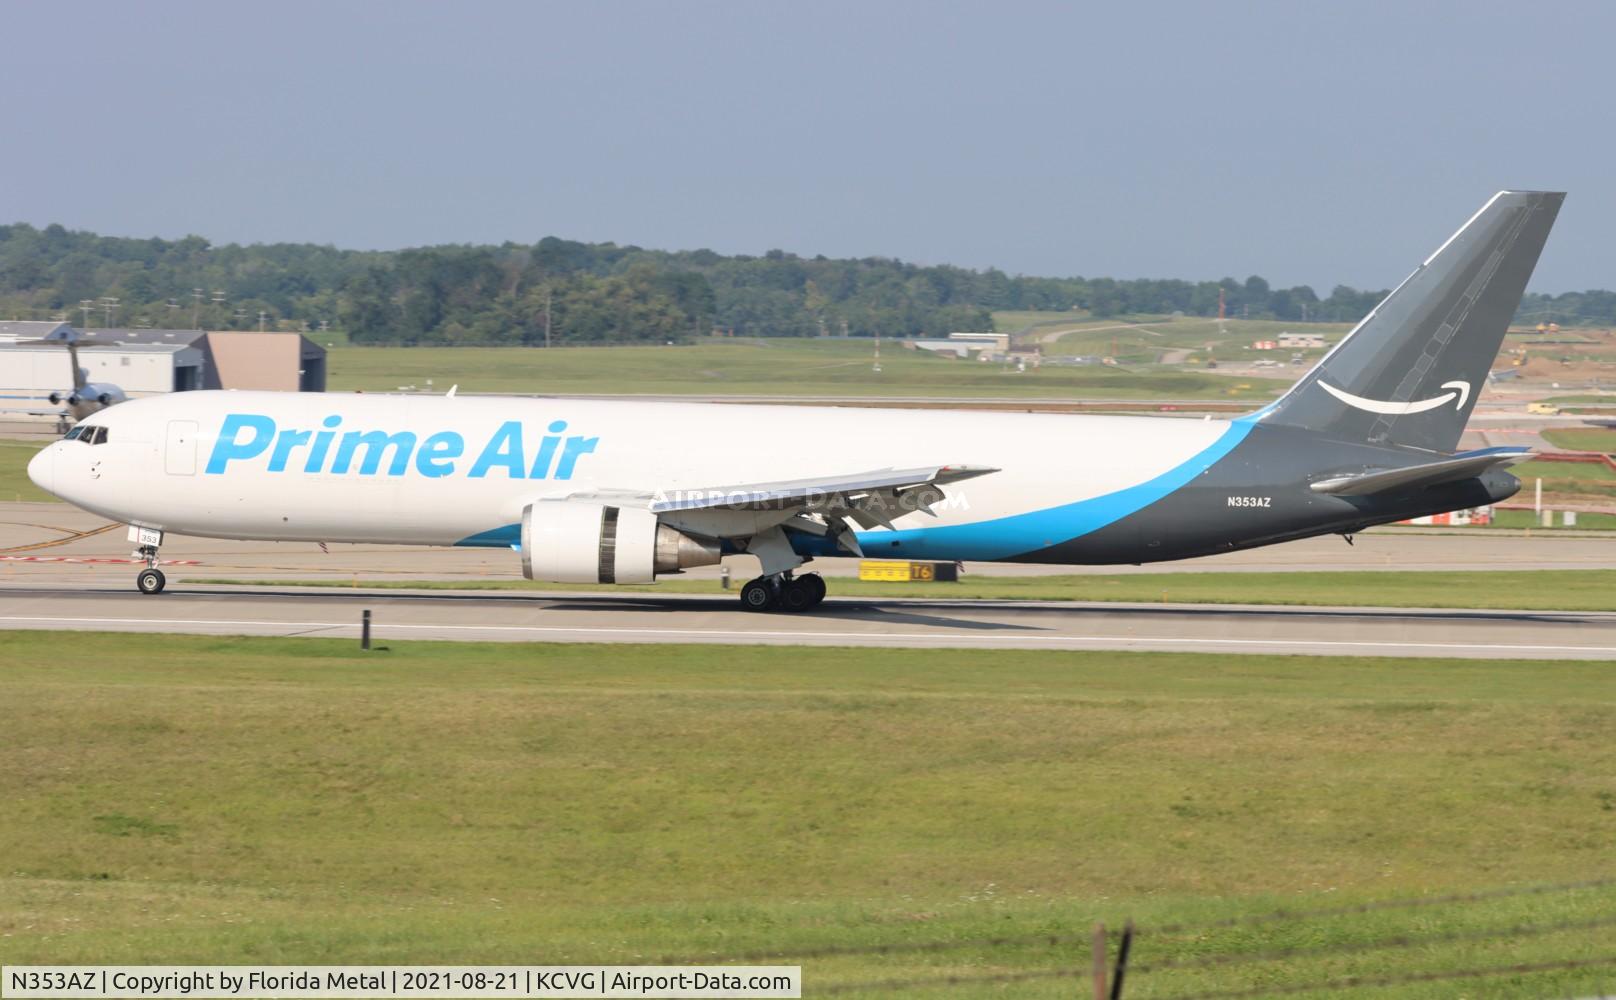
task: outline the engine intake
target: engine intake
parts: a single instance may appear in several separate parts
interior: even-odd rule
[[[524,509],[521,527],[522,572],[527,579],[558,582],[628,584],[653,582],[658,574],[675,573],[685,568],[720,563],[721,553],[718,542],[691,536],[659,522],[655,514],[645,509],[569,500],[539,500]]]

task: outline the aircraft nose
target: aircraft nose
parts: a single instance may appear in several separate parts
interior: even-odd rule
[[[27,471],[29,479],[36,485],[47,492],[54,493],[53,489],[54,455],[55,448],[52,444],[39,452],[28,462]]]

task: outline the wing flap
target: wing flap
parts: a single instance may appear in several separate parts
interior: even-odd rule
[[[1532,458],[1532,450],[1524,448],[1492,448],[1457,455],[1440,461],[1392,469],[1367,471],[1362,473],[1332,477],[1312,483],[1310,488],[1314,492],[1338,496],[1366,496],[1397,490],[1420,489],[1477,477],[1493,468],[1514,464]]]

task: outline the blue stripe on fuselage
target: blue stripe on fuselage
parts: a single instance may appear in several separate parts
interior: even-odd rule
[[[521,523],[515,523],[502,526],[469,536],[453,543],[458,547],[516,548],[520,546],[521,538]]]
[[[1158,501],[1187,484],[1232,451],[1247,436],[1254,425],[1253,415],[1233,420],[1217,440],[1191,458],[1148,481],[1112,493],[1051,508],[979,522],[923,528],[857,532],[858,539],[867,556],[951,560],[1000,560],[1050,547],[1099,530]],[[456,546],[509,547],[520,540],[520,524],[511,524],[479,533],[456,542]],[[799,554],[826,556],[846,555],[829,539],[793,532],[790,537]]]
[[[924,528],[857,532],[858,540],[866,555],[873,558],[892,557],[949,560],[1002,560],[1046,548],[1097,531],[1156,502],[1189,483],[1230,452],[1248,435],[1254,423],[1246,418],[1234,420],[1216,441],[1183,463],[1146,482],[1108,494],[1047,509],[973,523]],[[830,540],[803,536],[815,555],[846,555],[831,548]],[[810,554],[809,546],[800,546],[797,551]]]

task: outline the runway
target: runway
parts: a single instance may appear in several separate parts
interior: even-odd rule
[[[270,588],[188,588],[148,598],[124,589],[9,587],[0,588],[0,628],[231,635],[357,638],[362,609],[373,610],[375,641],[459,640],[464,641],[688,643],[1043,650],[1141,650],[1240,653],[1531,659],[1616,659],[1616,613],[1401,610],[1251,606],[1087,604],[981,601],[831,599],[817,611],[795,615],[763,615],[741,611],[734,599],[676,595],[322,591]]]
[[[1139,566],[1058,566],[966,562],[966,576],[1163,573],[1184,572],[1348,571],[1406,569],[1437,571],[1568,569],[1605,569],[1616,565],[1616,532],[1521,532],[1387,527],[1365,532],[1349,547],[1338,537],[1328,536],[1204,558]],[[519,560],[510,550],[333,544],[324,552],[316,544],[239,541],[174,536],[164,543],[162,554],[171,586],[193,580],[362,582],[389,580],[472,581],[519,577]],[[0,583],[121,589],[131,587],[135,571],[123,527],[61,503],[0,503]],[[830,576],[856,576],[857,559],[820,559],[812,567]],[[689,570],[683,579],[716,579],[719,566]],[[733,569],[738,575],[752,569],[748,560]]]

